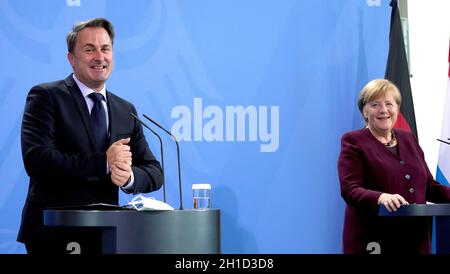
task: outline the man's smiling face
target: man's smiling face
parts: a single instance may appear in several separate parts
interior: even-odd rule
[[[89,27],[80,31],[77,36],[75,48],[72,53],[69,52],[67,56],[75,75],[80,81],[93,90],[98,91],[102,89],[106,81],[109,77],[113,69],[113,53],[112,42],[107,32],[104,28],[96,27]]]

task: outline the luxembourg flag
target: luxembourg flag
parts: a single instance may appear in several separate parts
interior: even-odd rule
[[[441,143],[440,146],[438,164],[436,176],[436,180],[442,184],[450,184],[450,144]],[[441,140],[445,141],[450,142],[450,82],[450,44],[449,46],[449,55],[448,60],[449,64],[448,79],[446,99],[444,112],[444,116],[441,136]]]

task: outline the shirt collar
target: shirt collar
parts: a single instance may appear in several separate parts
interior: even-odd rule
[[[75,75],[76,74],[72,74],[74,79],[78,86],[84,98],[85,98],[90,94],[97,91],[95,91],[88,87],[79,80]],[[105,102],[106,100],[106,84],[105,83],[103,87],[99,92],[104,96]]]

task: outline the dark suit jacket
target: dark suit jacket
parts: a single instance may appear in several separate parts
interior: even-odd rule
[[[21,131],[21,140],[22,154],[25,168],[30,178],[29,189],[22,215],[22,221],[17,241],[26,242],[43,237],[43,209],[47,207],[79,205],[94,203],[101,203],[118,204],[118,187],[112,183],[110,175],[106,173],[106,152],[96,152],[92,127],[89,111],[81,92],[71,75],[64,80],[39,85],[32,88],[27,96]],[[130,103],[108,91],[107,98],[109,121],[110,144],[122,138],[131,137],[130,145],[133,161],[134,185],[133,194],[150,192],[159,189],[162,184],[162,175],[160,165],[150,150],[143,134],[142,126],[133,119],[129,112],[136,114],[134,106]]]
[[[437,203],[450,201],[450,188],[442,185],[435,181],[426,164],[423,152],[413,135],[403,130],[394,130],[398,141],[399,155],[397,156],[390,151],[373,136],[368,129],[361,129],[344,134],[341,143],[341,150],[338,161],[338,170],[342,197],[347,204],[345,214],[343,238],[344,253],[365,253],[368,242],[378,242],[381,246],[381,253],[430,253],[430,223],[428,218],[389,218],[377,217],[378,207],[377,202],[379,197],[382,193],[399,194],[410,203],[424,204],[428,201]]]

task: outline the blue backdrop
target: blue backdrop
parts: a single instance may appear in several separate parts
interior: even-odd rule
[[[112,21],[116,30],[114,49],[116,68],[107,84],[108,89],[134,103],[140,115],[145,113],[169,128],[180,138],[183,186],[183,199],[186,208],[192,208],[191,187],[192,183],[212,183],[212,206],[222,210],[222,252],[227,253],[340,253],[344,203],[340,196],[336,166],[341,134],[363,125],[356,106],[357,94],[367,80],[384,76],[388,42],[390,8],[388,0],[256,0],[240,1],[110,0],[106,1],[68,0],[1,0],[0,5],[0,177],[0,253],[25,253],[23,245],[15,241],[28,185],[28,177],[23,167],[20,146],[20,126],[26,95],[33,84],[65,78],[71,71],[66,55],[65,36],[75,22],[95,17],[106,17]],[[171,138],[164,138],[168,203],[178,208],[176,149]],[[159,158],[159,145],[153,134],[146,132],[147,140]],[[163,200],[162,190],[148,195]],[[121,195],[121,204],[127,203],[133,196]]]

